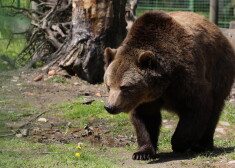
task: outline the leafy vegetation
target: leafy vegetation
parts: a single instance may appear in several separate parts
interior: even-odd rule
[[[4,55],[14,61],[17,59],[17,55],[24,49],[26,42],[25,36],[21,33],[23,33],[27,30],[30,24],[30,20],[24,16],[20,14],[13,14],[15,13],[12,9],[8,8],[1,8],[1,6],[12,6],[19,7],[28,8],[30,3],[30,0],[16,0],[18,1],[12,0],[4,1],[0,0],[0,44],[1,42],[0,49],[0,55]],[[8,64],[9,63],[0,59],[0,71],[13,69],[13,67]],[[17,63],[18,68],[19,67],[25,64],[27,60],[22,60],[18,62]]]

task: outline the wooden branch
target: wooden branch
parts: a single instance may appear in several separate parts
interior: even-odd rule
[[[52,8],[56,5],[53,3],[47,2],[43,2],[41,3],[37,6],[42,6]]]
[[[18,133],[16,131],[12,131],[12,133],[3,135],[0,135],[0,137],[7,137],[16,135]]]
[[[46,42],[42,42],[39,46],[40,47],[36,48],[34,54],[33,53],[30,61],[26,66],[25,64],[24,68],[27,69],[32,68],[36,62],[41,60],[42,57],[44,57],[44,55],[38,55],[38,52],[40,52],[40,50],[44,45]]]
[[[129,2],[131,6],[131,10],[134,16],[136,15],[136,9],[138,4],[138,0],[130,0],[130,2]]]
[[[66,22],[64,23],[59,23],[64,27],[71,26],[71,22]]]
[[[61,8],[57,10],[57,14],[59,12],[62,12],[66,10],[71,7],[72,7],[72,2],[73,1],[69,0],[69,2],[66,6],[62,6]]]
[[[54,57],[54,60],[48,64],[42,67],[42,71],[46,71],[52,66],[58,62],[58,60],[59,60],[65,55],[60,54],[59,57],[57,54],[61,52],[61,51],[66,49],[65,46],[66,48],[66,43],[63,43],[60,48],[57,49],[56,52],[54,52],[51,56],[52,60]]]
[[[43,19],[43,21],[42,28],[45,29],[47,25],[49,27],[51,26],[47,24],[50,23],[48,21],[50,20],[49,17],[53,18],[56,12],[55,12],[57,8],[61,1],[59,0],[58,0],[56,4],[48,13]]]
[[[50,28],[46,28],[45,30],[47,34],[47,37],[51,43],[55,48],[58,48],[63,44],[59,42],[55,37],[53,31],[50,30]]]
[[[35,120],[46,113],[50,111],[51,110],[46,110],[48,111],[45,111],[39,114],[35,117],[30,120],[26,123],[21,126],[20,126],[18,130],[23,128],[28,125],[33,121]]]
[[[53,30],[59,32],[57,33],[63,37],[67,37],[66,36],[59,26],[58,24],[56,25],[52,25],[51,27]]]
[[[26,46],[17,56],[16,62],[17,61],[22,58],[19,57],[25,52],[31,47],[32,47],[33,41],[29,42],[27,46]]]
[[[13,33],[11,33],[8,43],[6,48],[7,50],[13,38]]]
[[[46,110],[48,111],[45,111],[39,114],[30,120],[26,123],[20,126],[16,131],[12,131],[12,133],[11,134],[1,135],[0,136],[1,137],[6,137],[15,135],[20,132],[20,129],[24,128],[24,127],[29,125],[30,123],[31,125],[31,121],[32,122],[41,116],[50,111],[51,110]]]
[[[126,10],[125,19],[127,24],[126,28],[128,32],[129,31],[136,19],[135,15],[136,11],[137,5],[138,0],[130,0],[129,4],[126,5]]]
[[[43,15],[44,14],[36,10],[32,9],[20,8],[13,6],[0,6],[2,8],[10,8],[20,11],[26,11],[31,13],[35,13],[39,15]]]

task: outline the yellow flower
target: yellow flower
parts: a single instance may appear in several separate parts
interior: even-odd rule
[[[80,153],[76,153],[75,155],[76,157],[80,157],[81,154]]]
[[[76,146],[77,149],[82,149],[81,146],[77,145],[79,146]]]

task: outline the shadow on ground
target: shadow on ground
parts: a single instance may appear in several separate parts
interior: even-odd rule
[[[212,151],[209,151],[201,153],[190,152],[182,153],[166,152],[168,153],[160,153],[157,155],[157,159],[153,161],[148,162],[148,164],[154,164],[167,162],[171,161],[180,160],[187,160],[192,159],[200,155],[200,156],[211,157],[215,157],[221,155],[223,155],[227,153],[231,153],[235,151],[235,146],[233,147],[215,147],[216,148]]]

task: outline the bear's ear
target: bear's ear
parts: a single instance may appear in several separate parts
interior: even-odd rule
[[[144,51],[144,52],[140,54],[138,58],[138,62],[140,69],[144,70],[152,76],[161,76],[162,70],[162,68],[159,63],[158,63],[154,54],[152,51]]]
[[[105,70],[113,60],[115,56],[115,55],[117,52],[117,50],[116,49],[112,49],[108,47],[108,48],[105,49],[104,54]]]
[[[152,69],[153,67],[154,57],[154,53],[150,51],[145,51],[141,53],[138,58],[138,62],[140,66],[141,69],[145,69],[149,68]]]

